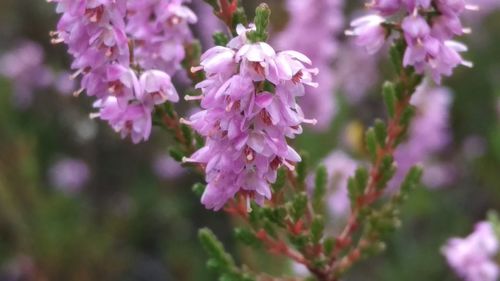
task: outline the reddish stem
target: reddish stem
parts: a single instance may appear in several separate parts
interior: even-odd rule
[[[238,5],[238,0],[220,0],[220,10],[216,14],[231,30],[233,26],[233,15],[237,9]]]

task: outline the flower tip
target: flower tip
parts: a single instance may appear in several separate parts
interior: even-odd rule
[[[192,122],[187,120],[184,118],[180,118],[179,121],[179,123],[186,125],[192,125]]]
[[[194,96],[189,95],[185,95],[184,99],[187,101],[191,101],[200,100],[203,98],[202,95]]]
[[[203,66],[198,66],[194,67],[195,66],[191,67],[190,71],[193,73],[196,73],[202,70],[203,70]]]
[[[344,33],[346,36],[356,36],[355,32],[351,30],[345,30]]]
[[[479,11],[480,9],[481,8],[477,5],[466,5],[465,8],[466,10],[473,11]]]
[[[474,63],[470,61],[462,61],[461,64],[466,67],[470,68],[474,67]]]
[[[73,92],[73,96],[76,97],[78,97],[84,90],[84,88],[80,88],[79,90]]]

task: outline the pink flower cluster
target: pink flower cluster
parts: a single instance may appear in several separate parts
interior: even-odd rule
[[[367,5],[377,13],[362,17],[350,23],[353,28],[345,33],[357,37],[356,42],[359,46],[363,46],[369,53],[375,53],[383,46],[388,36],[388,26],[395,26],[401,30],[407,45],[404,56],[404,66],[413,66],[418,74],[429,73],[436,82],[440,83],[443,76],[450,76],[457,65],[473,66],[461,57],[460,53],[468,50],[465,45],[452,40],[455,36],[459,36],[470,32],[470,29],[463,27],[460,17],[465,10],[476,10],[477,7],[466,4],[466,0],[374,0]],[[402,12],[406,13],[404,19],[400,22],[391,22],[390,17],[398,15]]]
[[[245,194],[248,199],[252,198],[259,204],[272,197],[270,183],[275,182],[278,168],[283,165],[293,170],[293,164],[302,160],[297,152],[287,144],[287,138],[293,138],[302,132],[301,123],[313,123],[317,121],[306,119],[300,107],[296,102],[296,97],[304,96],[305,86],[318,86],[311,80],[318,70],[305,67],[312,62],[304,55],[295,51],[276,52],[271,46],[263,42],[252,43],[247,38],[247,33],[255,27],[246,28],[240,24],[237,29],[238,36],[231,40],[226,47],[217,46],[210,49],[202,55],[201,64],[195,71],[203,70],[207,78],[196,86],[202,91],[202,96],[187,99],[200,99],[203,110],[191,116],[189,120],[183,120],[206,138],[206,145],[184,161],[203,165],[206,172],[207,187],[202,197],[202,202],[208,209],[220,210],[226,202],[238,193]]]
[[[443,247],[442,251],[450,265],[460,277],[467,281],[496,281],[499,276],[499,268],[493,258],[498,254],[499,246],[499,242],[492,225],[488,222],[481,222],[476,225],[475,230],[472,234],[465,238],[453,238],[449,240],[447,244]]]
[[[151,0],[147,1],[125,0],[49,0],[57,3],[57,12],[63,14],[54,33],[53,43],[64,43],[68,45],[68,51],[74,58],[72,68],[76,70],[74,77],[82,75],[81,88],[76,94],[86,91],[87,95],[98,98],[94,105],[98,112],[90,115],[106,121],[123,137],[130,135],[134,143],[149,139],[152,122],[151,117],[154,106],[168,101],[177,102],[179,97],[169,77],[179,68],[180,62],[184,57],[184,44],[192,38],[187,24],[196,22],[196,17],[184,4],[185,0]]]

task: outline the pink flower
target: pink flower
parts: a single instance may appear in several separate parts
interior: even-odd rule
[[[346,35],[352,36],[356,37],[355,41],[357,45],[364,48],[368,53],[373,54],[377,52],[382,47],[385,42],[386,32],[381,24],[386,21],[383,17],[376,15],[368,15],[357,19],[351,22],[351,26],[354,29],[346,31]]]
[[[202,197],[202,202],[207,208],[218,210],[239,192],[261,204],[272,196],[269,185],[276,180],[277,169],[284,165],[293,170],[293,164],[301,160],[299,155],[287,144],[286,138],[292,138],[302,132],[301,123],[316,121],[306,119],[296,101],[296,97],[304,95],[304,85],[315,85],[311,78],[317,71],[305,67],[311,62],[307,57],[299,53],[291,51],[276,53],[272,47],[265,42],[251,43],[246,40],[246,28],[238,26],[239,35],[230,42],[227,47],[214,47],[202,55],[201,66],[193,70],[204,70],[207,78],[196,86],[203,92],[199,97],[187,97],[187,99],[200,99],[203,110],[191,116],[189,120],[183,120],[195,129],[198,133],[206,138],[205,146],[186,159],[186,162],[199,163],[205,167],[207,187]],[[264,83],[269,83],[273,89],[269,92],[263,89]]]
[[[179,101],[179,97],[175,88],[172,83],[169,75],[164,72],[157,70],[148,70],[141,75],[140,79],[140,83],[142,91],[138,92],[137,97],[138,99],[147,104],[153,105],[157,105],[165,103],[166,101],[177,102]]]
[[[472,234],[465,238],[453,238],[449,240],[447,244],[443,247],[442,252],[445,256],[449,264],[461,278],[467,281],[496,281],[499,275],[499,269],[494,260],[494,256],[498,253],[499,243],[495,233],[491,224],[487,222],[481,222],[476,225],[475,230]]]

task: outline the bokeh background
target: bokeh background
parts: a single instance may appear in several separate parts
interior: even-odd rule
[[[255,269],[277,274],[285,273],[292,274],[293,268],[284,261],[263,253],[255,253],[235,243],[232,233],[234,222],[224,214],[205,210],[191,189],[192,184],[203,180],[197,174],[183,168],[168,157],[168,149],[173,140],[167,132],[155,128],[150,142],[134,145],[128,140],[122,140],[105,124],[89,118],[92,107],[91,101],[82,95],[76,98],[71,94],[75,86],[68,80],[70,59],[63,45],[50,45],[49,31],[54,29],[57,19],[53,4],[38,0],[1,0],[0,5],[0,276],[0,281],[26,281],[147,280],[211,281],[217,279],[205,266],[206,258],[196,238],[198,228],[208,226],[217,234],[237,259]],[[432,162],[440,162],[440,183],[418,189],[403,209],[403,227],[390,238],[386,252],[355,267],[345,280],[414,281],[419,280],[456,280],[439,250],[449,237],[468,234],[476,221],[483,220],[488,210],[500,210],[500,38],[500,5],[492,5],[465,20],[474,30],[465,40],[470,49],[465,56],[475,64],[473,69],[459,68],[452,79],[445,79],[444,83],[453,94],[447,113],[447,134],[451,140],[432,157]],[[373,117],[385,117],[380,96],[382,77],[392,74],[387,59],[382,56],[376,59],[364,58],[348,52],[352,47],[340,32],[334,40],[345,48],[333,58],[336,66],[332,79],[342,79],[343,86],[335,90],[337,111],[334,119],[324,131],[310,130],[295,142],[296,147],[309,152],[310,163],[318,163],[333,150],[341,150],[354,158],[363,159],[361,132],[373,122]],[[284,1],[272,0],[273,16],[273,33],[277,35],[286,27],[289,18]],[[362,1],[350,1],[343,9],[344,27],[362,5]],[[206,37],[212,31],[194,27],[196,33]],[[258,3],[252,0],[243,0],[249,11]],[[204,9],[201,0],[194,0],[197,9]],[[189,111],[188,105],[179,105],[181,113]]]

